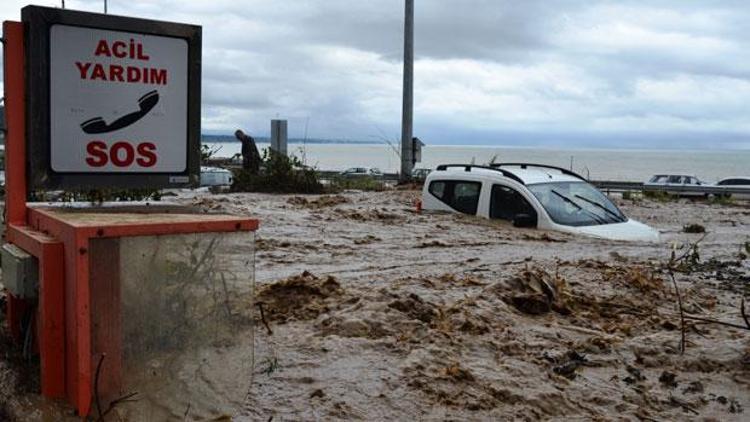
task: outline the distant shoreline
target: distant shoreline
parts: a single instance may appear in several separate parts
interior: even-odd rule
[[[750,149],[737,148],[729,149],[715,149],[709,148],[701,149],[689,148],[685,149],[655,148],[648,148],[640,147],[636,148],[577,146],[565,147],[554,145],[533,145],[473,144],[450,144],[436,143],[426,145],[425,147],[481,149],[539,150],[544,151],[576,152],[587,151],[628,152],[646,152],[653,153],[666,152],[695,153],[703,152],[720,153],[730,153],[734,152],[749,153]],[[326,145],[382,146],[388,148],[388,144],[384,142],[340,139],[311,139],[290,138],[287,143],[295,145],[307,144]],[[202,135],[201,143],[235,144],[239,142],[232,136]],[[258,144],[270,144],[270,137],[253,137]],[[399,147],[398,143],[393,145]]]
[[[306,139],[296,138],[289,138],[287,143],[292,144],[350,144],[369,145],[378,144],[371,141],[352,140],[342,139],[328,139],[310,138]],[[233,136],[223,135],[201,135],[201,143],[238,143],[237,139]],[[257,143],[270,143],[270,137],[254,137]]]

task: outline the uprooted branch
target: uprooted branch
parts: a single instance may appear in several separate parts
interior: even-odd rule
[[[108,409],[104,411],[102,416],[105,417],[113,410],[114,410],[116,406],[122,403],[132,402],[136,402],[140,399],[136,398],[139,392],[133,392],[122,396],[110,402]]]
[[[684,354],[686,342],[685,318],[682,300],[678,285],[674,276],[674,274],[671,265],[669,268],[669,274],[671,278],[672,283],[674,287],[676,296],[677,296],[678,307],[680,315],[681,325],[681,332],[680,353]]]
[[[707,234],[705,234],[696,241],[688,244],[687,249],[679,256],[676,255],[676,250],[673,248],[670,259],[667,265],[667,268],[672,271],[684,272],[689,271],[698,264],[700,259],[699,248],[700,243],[706,238]]]
[[[261,320],[268,332],[268,335],[273,335],[273,332],[268,323],[265,317],[264,309],[263,307],[264,303],[262,302],[257,302],[256,305],[259,308],[260,312]]]
[[[113,400],[109,404],[108,408],[102,412],[99,390],[99,382],[102,365],[106,356],[106,353],[102,353],[98,362],[96,369],[94,383],[94,398],[98,416],[97,422],[103,422],[105,417],[119,404],[122,403],[137,401],[139,399],[134,398],[138,393],[136,392],[130,393]]]
[[[714,319],[701,317],[692,315],[684,315],[685,320],[697,321],[705,323],[720,325],[728,327],[750,331],[750,326],[746,326],[732,323],[718,320]]]

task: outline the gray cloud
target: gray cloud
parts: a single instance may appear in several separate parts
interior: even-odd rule
[[[664,137],[672,134],[697,140],[707,135],[726,140],[726,146],[750,145],[750,96],[750,9],[743,0],[688,2],[678,0],[626,1],[542,0],[416,0],[417,58],[415,128],[440,143],[495,138],[502,142],[510,134],[523,133],[543,139],[599,139],[602,144],[625,133]],[[308,119],[311,136],[366,139],[399,134],[403,1],[303,0],[282,2],[266,0],[234,1],[110,0],[110,13],[201,24],[204,30],[203,85],[203,128],[210,131],[229,131],[241,126],[266,134],[269,118],[289,117],[291,135],[300,136]],[[17,19],[24,1],[12,0],[0,4],[1,19]],[[70,8],[100,11],[101,1],[66,1]],[[59,2],[41,1],[52,7]]]

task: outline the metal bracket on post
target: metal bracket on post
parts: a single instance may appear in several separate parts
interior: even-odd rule
[[[412,163],[415,164],[418,162],[421,162],[422,156],[422,148],[425,144],[417,137],[412,137]]]

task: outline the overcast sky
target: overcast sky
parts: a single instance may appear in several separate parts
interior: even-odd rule
[[[750,148],[750,4],[745,0],[652,0],[648,1],[540,0],[416,0],[415,133],[428,143],[478,144],[482,143],[569,146]],[[241,127],[257,135],[268,135],[271,118],[288,118],[290,135],[302,137],[309,120],[308,137],[372,140],[400,138],[403,29],[403,0],[109,0],[109,13],[203,25],[203,131],[224,134]],[[25,1],[1,0],[0,18],[18,20]],[[102,1],[66,1],[67,8],[101,12]],[[40,5],[59,6],[61,1],[39,1]]]

